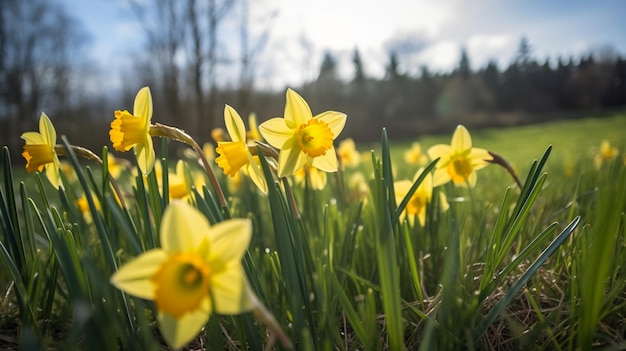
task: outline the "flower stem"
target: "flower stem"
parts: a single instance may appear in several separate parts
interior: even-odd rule
[[[490,151],[486,151],[492,156],[492,160],[485,160],[488,162],[495,164],[497,164],[506,169],[508,173],[512,176],[520,189],[523,187],[520,181],[512,167],[503,157]]]
[[[70,146],[75,155],[82,157],[95,162],[102,166],[103,162],[101,158],[94,153],[92,151],[82,147],[71,145]],[[120,189],[117,183],[113,177],[109,172],[108,177],[109,181],[113,188],[120,202],[121,206],[126,207],[125,201],[123,197]],[[66,155],[66,150],[64,145],[58,144],[54,146],[56,154],[62,156]]]
[[[198,155],[202,163],[206,173],[219,201],[223,211],[227,218],[231,218],[229,207],[223,192],[201,148],[193,138],[180,129],[173,127],[157,123],[150,126],[150,135],[162,137],[167,137],[185,144],[191,147]]]
[[[278,339],[282,346],[287,349],[292,349],[293,345],[291,341],[288,336],[287,336],[273,316],[258,299],[252,291],[248,289],[249,295],[254,305],[252,313],[257,320],[267,326],[275,335]],[[265,348],[265,350],[271,350],[273,347],[273,341],[274,339],[271,335],[268,343]]]

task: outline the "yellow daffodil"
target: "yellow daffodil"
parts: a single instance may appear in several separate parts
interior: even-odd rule
[[[55,150],[56,140],[56,132],[50,120],[46,114],[42,112],[39,122],[39,132],[25,132],[20,136],[25,142],[22,155],[27,162],[26,169],[29,173],[35,171],[41,172],[45,169],[46,176],[54,187],[58,189],[61,185],[60,174],[61,163]]]
[[[463,125],[458,125],[454,133],[450,145],[439,144],[431,147],[428,151],[428,155],[432,159],[440,158],[434,176],[434,186],[446,183],[451,180],[456,186],[467,186],[471,187],[475,186],[477,178],[476,171],[485,167],[493,157],[485,150],[480,148],[472,148],[472,142],[470,134]]]
[[[204,143],[202,147],[203,152],[207,160],[211,161],[215,159],[215,146],[210,143]]]
[[[135,98],[134,102],[133,115],[126,110],[119,110],[115,111],[115,118],[111,124],[110,139],[115,150],[122,151],[127,151],[133,148],[136,155],[139,167],[144,174],[150,173],[154,167],[155,159],[155,154],[151,137],[149,133],[151,120],[153,112],[153,106],[151,94],[148,87],[141,88]]]
[[[226,133],[222,128],[214,128],[211,132],[211,136],[213,140],[217,143],[218,142],[226,141],[227,140]]]
[[[417,217],[421,227],[425,225],[427,206],[432,201],[433,185],[433,176],[429,172],[411,197],[405,208],[404,212],[410,223],[414,224],[414,218]],[[404,180],[395,182],[394,186],[396,201],[399,204],[409,191],[413,184],[422,173],[424,169],[422,167],[415,175],[413,181]],[[442,211],[446,211],[449,207],[447,200],[444,194],[440,192],[440,202]]]
[[[219,141],[216,151],[220,156],[215,160],[219,167],[223,169],[224,174],[234,177],[237,172],[244,166],[248,174],[256,185],[263,193],[267,193],[267,184],[258,163],[249,151],[246,141],[246,129],[243,121],[234,108],[226,105],[224,112],[224,117],[227,130],[232,141]]]
[[[210,227],[208,221],[197,209],[182,201],[173,201],[163,215],[160,231],[162,248],[149,250],[121,267],[111,278],[111,283],[121,290],[144,299],[154,300],[157,309],[160,329],[166,342],[175,349],[181,348],[195,337],[208,320],[212,312],[231,315],[249,311],[254,307],[241,261],[250,241],[252,228],[250,221],[243,219],[235,219],[222,222]]]
[[[356,149],[355,143],[352,138],[348,138],[341,141],[337,149],[337,153],[341,163],[345,167],[357,167],[360,163],[361,157],[360,153]]]
[[[176,166],[176,172],[173,174],[168,174],[169,188],[169,195],[171,199],[187,199],[192,193],[191,181],[192,183],[191,175],[186,166],[183,160],[178,160]]]
[[[76,200],[76,204],[79,209],[81,212],[86,223],[91,223],[93,222],[93,218],[89,207],[87,199],[85,195],[82,195],[81,197]],[[94,202],[97,210],[101,212],[101,205],[97,197],[93,197]]]
[[[293,174],[307,163],[320,170],[327,172],[333,172],[337,171],[338,164],[336,152],[333,144],[334,140],[344,128],[347,116],[343,113],[332,111],[327,111],[313,117],[310,108],[304,99],[295,91],[288,89],[286,95],[286,103],[284,113],[284,118],[273,118],[260,125],[260,132],[270,145],[280,149],[278,164],[278,177],[285,177]]]
[[[251,113],[248,118],[248,124],[250,129],[247,133],[247,140],[250,141],[263,141],[263,139],[258,129],[258,125],[256,115],[255,113]]]
[[[311,188],[317,190],[322,190],[325,188],[327,181],[327,174],[315,168],[310,166],[309,164],[305,164],[304,166],[294,173],[294,178],[296,182],[300,184],[305,182],[308,177],[308,183]]]
[[[598,152],[594,156],[594,163],[596,167],[600,167],[604,161],[610,160],[614,158],[619,154],[617,148],[611,146],[609,140],[602,140],[600,148]]]
[[[411,148],[404,152],[404,160],[409,164],[415,164],[422,165],[427,162],[427,156],[423,151],[419,142],[415,142],[411,144]]]

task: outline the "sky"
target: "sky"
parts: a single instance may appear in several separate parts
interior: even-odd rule
[[[418,74],[420,65],[426,65],[433,72],[451,71],[459,61],[461,48],[466,48],[473,69],[484,67],[490,59],[495,59],[501,69],[513,60],[522,37],[526,37],[531,46],[533,57],[541,61],[550,58],[579,56],[607,45],[612,46],[621,56],[626,56],[626,21],[622,18],[626,12],[626,0],[515,1],[487,0],[462,1],[454,0],[427,1],[423,0],[390,0],[380,1],[358,0],[256,0],[249,3],[251,42],[257,40],[261,32],[268,31],[268,40],[260,54],[255,57],[257,86],[262,88],[283,89],[285,85],[296,86],[304,81],[315,79],[324,53],[328,51],[338,60],[341,77],[350,79],[353,69],[351,58],[354,50],[358,49],[363,61],[366,74],[378,78],[383,76],[391,48],[404,48],[400,63],[408,74]],[[112,86],[119,84],[132,70],[132,57],[137,57],[144,49],[144,33],[126,0],[61,0],[70,15],[75,17],[87,31],[89,37],[88,58],[105,72]],[[222,24],[223,38],[219,48],[235,58],[239,45],[237,41],[238,16],[236,7],[232,17]],[[235,67],[223,67],[223,84],[236,84]]]

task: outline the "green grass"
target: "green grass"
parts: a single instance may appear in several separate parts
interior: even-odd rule
[[[588,350],[598,346],[616,350],[626,346],[626,234],[624,228],[626,204],[626,169],[624,165],[626,115],[499,129],[471,130],[473,145],[499,154],[510,162],[524,185],[520,189],[505,170],[493,164],[478,172],[478,184],[473,190],[446,184],[435,189],[424,227],[403,220],[402,210],[408,203],[394,198],[394,181],[412,178],[419,166],[405,163],[402,154],[415,140],[425,149],[437,143],[449,143],[451,134],[400,141],[387,140],[383,131],[380,144],[360,148],[364,155],[360,166],[329,175],[326,189],[319,191],[293,180],[276,182],[268,163],[262,158],[266,178],[271,180],[269,195],[261,195],[246,177],[238,187],[229,187],[227,178],[217,175],[231,207],[225,212],[209,185],[197,188],[195,205],[213,224],[234,216],[253,220],[253,238],[243,262],[251,287],[298,349],[320,350],[439,349],[493,349]],[[127,295],[109,284],[109,278],[123,263],[158,245],[159,221],[169,202],[161,186],[173,180],[171,171],[149,176],[146,182],[127,171],[117,180],[127,196],[125,208],[113,199],[111,185],[101,176],[108,168],[79,162],[71,152],[69,159],[79,177],[67,180],[65,190],[55,190],[43,176],[26,174],[21,166],[12,169],[5,151],[1,178],[0,234],[0,349],[167,349],[157,330],[153,302]],[[250,312],[237,316],[213,316],[190,348],[233,349],[260,349],[268,343],[278,349],[263,323],[258,323]],[[592,159],[604,138],[621,151],[617,157],[596,168]],[[361,172],[368,189],[359,195],[350,179]],[[91,218],[84,217],[74,201],[85,193]],[[445,194],[451,207],[443,212],[438,194]],[[196,160],[186,159],[190,172],[201,171]],[[162,154],[165,170],[175,165]]]

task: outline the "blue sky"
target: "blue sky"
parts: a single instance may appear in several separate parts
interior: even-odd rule
[[[393,38],[419,38],[424,45],[422,50],[404,56],[403,60],[411,72],[416,72],[421,64],[428,65],[433,71],[447,71],[453,68],[459,60],[461,47],[467,48],[473,69],[483,67],[489,59],[496,59],[502,68],[513,59],[521,37],[525,36],[532,46],[534,57],[538,59],[578,56],[602,45],[611,44],[622,56],[626,56],[626,0],[515,1],[484,0],[468,1],[446,0],[435,1],[403,0],[368,1],[364,0],[258,0],[250,2],[251,30],[259,31],[269,23],[265,20],[272,11],[277,14],[270,23],[269,41],[261,55],[257,59],[256,81],[259,86],[280,89],[285,85],[295,85],[316,76],[324,50],[328,50],[334,53],[339,61],[342,74],[347,78],[352,73],[350,56],[355,47],[360,50],[368,75],[382,77],[388,57],[387,50]],[[120,83],[122,72],[128,72],[132,64],[132,57],[141,53],[143,46],[143,32],[126,0],[61,0],[70,14],[79,20],[90,34],[89,58],[111,77],[111,84]],[[231,39],[228,33],[236,33],[237,23],[234,19],[225,21],[222,29],[225,36],[222,43],[224,50],[235,56],[238,45],[235,34]],[[236,78],[234,73],[223,75],[225,85]],[[310,51],[304,50],[303,37],[309,44]]]

